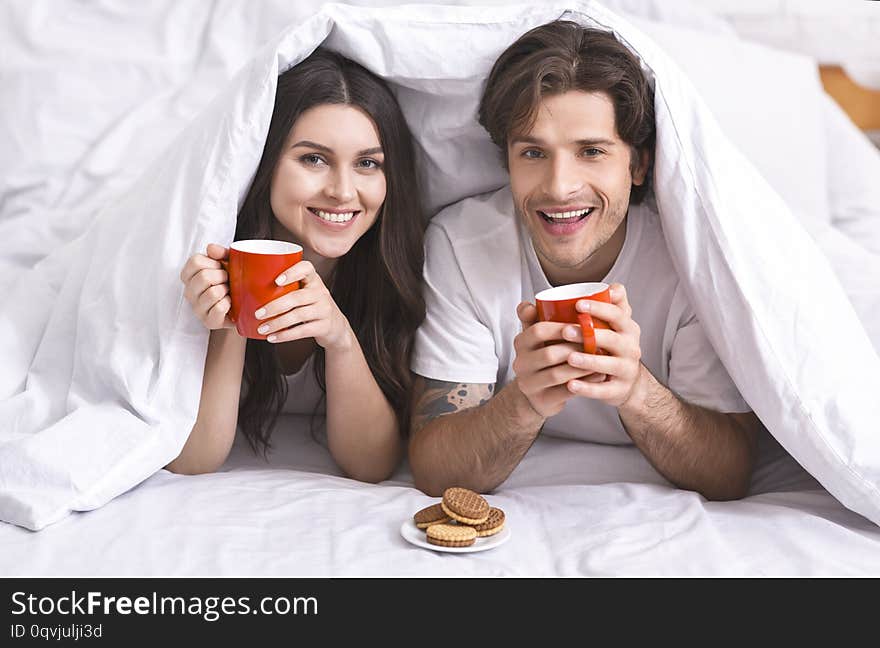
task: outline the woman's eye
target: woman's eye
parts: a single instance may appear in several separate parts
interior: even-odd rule
[[[381,164],[377,161],[372,159],[363,159],[358,162],[359,168],[368,169],[376,169],[381,168]]]
[[[325,162],[323,158],[316,154],[306,154],[301,156],[300,160],[306,164],[316,166],[320,164]]]
[[[541,152],[533,149],[526,149],[522,154],[522,156],[528,159],[538,159],[544,155]]]

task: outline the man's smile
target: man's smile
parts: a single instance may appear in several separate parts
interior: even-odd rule
[[[587,223],[595,212],[595,207],[584,206],[570,207],[566,206],[562,208],[547,208],[543,210],[535,210],[546,232],[553,236],[569,235],[577,231]]]

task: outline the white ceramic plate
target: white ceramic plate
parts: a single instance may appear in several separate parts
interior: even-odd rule
[[[504,529],[494,535],[486,537],[478,537],[473,545],[465,547],[447,547],[430,544],[427,540],[425,531],[417,527],[412,519],[407,519],[401,526],[400,531],[402,536],[409,542],[417,546],[439,552],[464,553],[483,551],[499,546],[509,540],[511,533],[506,520]]]

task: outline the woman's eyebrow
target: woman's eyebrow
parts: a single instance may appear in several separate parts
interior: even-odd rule
[[[292,148],[303,147],[312,148],[332,155],[334,152],[330,147],[307,140],[301,140],[290,147]],[[358,156],[363,156],[379,154],[383,153],[383,148],[380,146],[362,150],[357,153]]]
[[[332,149],[324,145],[320,144],[307,140],[301,140],[290,147],[293,148],[302,147],[313,148],[325,152],[329,153],[333,153]]]

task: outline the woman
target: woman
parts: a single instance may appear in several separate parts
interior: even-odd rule
[[[181,273],[187,299],[204,325],[211,330],[197,421],[181,453],[167,469],[188,474],[216,471],[228,456],[238,424],[254,450],[268,450],[271,432],[289,392],[299,411],[315,410],[326,397],[327,441],[332,456],[345,473],[353,478],[376,483],[389,477],[400,460],[409,414],[409,357],[414,333],[425,315],[421,291],[423,226],[410,132],[395,98],[382,80],[343,56],[320,49],[279,78],[274,110],[262,158],[238,217],[235,239],[268,238],[295,242],[303,247],[303,259],[276,279],[281,285],[301,280],[301,288],[272,302],[256,312],[268,341],[241,339],[227,315],[231,306],[227,275],[220,265],[228,250],[216,244],[189,259]]]

